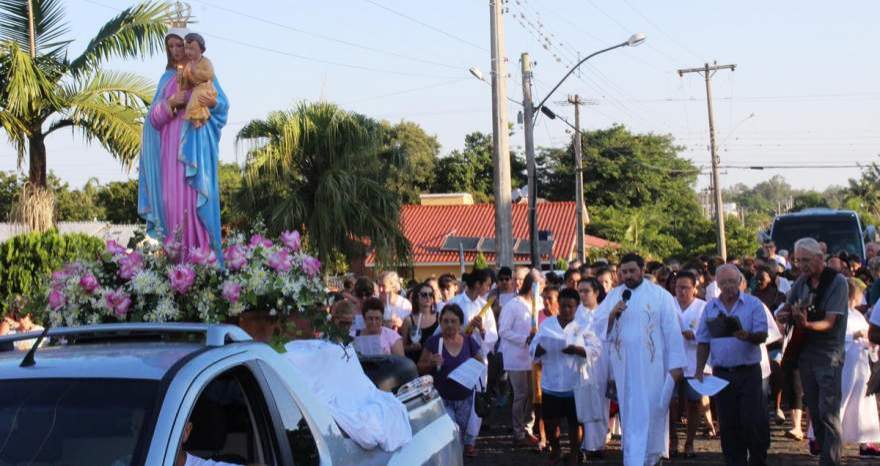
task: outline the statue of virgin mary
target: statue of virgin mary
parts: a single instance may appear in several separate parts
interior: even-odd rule
[[[192,92],[181,89],[177,75],[185,63],[184,39],[189,32],[186,28],[186,18],[173,24],[166,35],[165,44],[168,61],[144,123],[139,173],[138,215],[146,221],[148,235],[181,248],[177,261],[187,261],[191,253],[196,250],[203,252],[213,251],[222,265],[221,232],[218,177],[218,159],[221,130],[226,123],[229,103],[216,77],[213,82],[217,97],[201,96],[198,102],[210,109],[210,117],[205,124],[197,128],[183,117]]]

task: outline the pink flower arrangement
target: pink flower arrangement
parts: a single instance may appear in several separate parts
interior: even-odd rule
[[[105,304],[118,318],[123,319],[127,316],[131,303],[131,297],[121,289],[108,292],[105,296]]]
[[[180,294],[186,294],[194,283],[196,274],[192,267],[186,264],[179,264],[171,269],[168,276],[171,288],[176,292]]]
[[[223,254],[226,268],[232,271],[239,271],[247,262],[247,258],[243,247],[238,244],[227,247]]]
[[[190,250],[189,259],[190,262],[197,265],[214,267],[217,263],[217,258],[215,252],[211,249],[194,247]]]
[[[289,272],[292,268],[293,264],[288,252],[286,249],[282,249],[270,255],[267,259],[268,266],[277,272]]]
[[[66,299],[62,291],[57,289],[54,289],[50,291],[48,298],[48,303],[49,307],[53,310],[58,310],[66,304]]]
[[[106,243],[106,250],[110,253],[115,256],[116,255],[121,254],[126,252],[126,248],[121,245],[115,240],[108,240]]]
[[[239,284],[231,281],[225,281],[222,286],[222,297],[227,301],[232,304],[237,303],[240,297],[241,287]]]
[[[144,263],[142,255],[136,251],[122,255],[118,261],[119,268],[118,275],[124,280],[131,280],[139,271],[143,269]]]
[[[301,234],[297,231],[284,231],[280,237],[282,244],[292,252],[299,252],[301,245]]]
[[[95,276],[91,273],[87,273],[81,277],[79,283],[82,288],[87,294],[91,294],[100,287],[100,284]]]
[[[284,316],[299,313],[313,321],[321,311],[325,292],[319,259],[303,254],[303,239],[299,232],[287,231],[276,240],[257,234],[250,236],[233,235],[228,238],[223,251],[223,262],[212,249],[183,250],[180,242],[172,238],[161,245],[146,243],[135,250],[127,250],[113,240],[106,243],[106,252],[92,261],[73,262],[52,273],[50,285],[41,298],[48,322],[54,327],[83,325],[110,320],[142,322],[223,322],[244,312],[272,312]]]
[[[315,258],[311,257],[307,257],[303,259],[302,266],[303,271],[311,278],[313,278],[320,272],[321,264],[319,260]]]
[[[255,234],[251,236],[249,244],[252,249],[254,249],[258,247],[262,247],[267,249],[273,247],[273,242],[259,234]]]

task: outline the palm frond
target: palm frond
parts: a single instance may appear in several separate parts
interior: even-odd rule
[[[83,53],[71,62],[70,67],[71,73],[76,76],[112,57],[129,58],[143,57],[164,50],[164,39],[167,29],[167,20],[170,12],[168,3],[155,1],[141,3],[125,10],[105,24],[98,33],[90,42]]]
[[[82,102],[88,102],[99,96],[108,96],[133,105],[144,107],[149,105],[155,92],[155,85],[149,80],[133,73],[106,71],[98,71],[86,76],[81,76],[61,86],[61,97],[68,106],[76,107]]]
[[[139,154],[142,126],[145,113],[153,92],[153,85],[147,80],[131,73],[109,72],[97,72],[86,78],[77,79],[61,87],[60,93],[63,103],[62,118],[52,123],[46,131],[46,135],[63,127],[72,127],[81,130],[87,141],[97,140],[128,168]]]
[[[14,114],[23,120],[42,113],[46,108],[53,109],[57,108],[59,102],[55,92],[55,82],[50,79],[34,59],[14,42],[8,41],[0,44],[0,79],[6,87],[2,91],[2,104],[5,110]]]
[[[25,154],[27,147],[26,142],[29,132],[25,123],[12,113],[0,109],[0,126],[5,132],[10,143],[16,149],[17,164],[20,168],[23,163]]]
[[[36,48],[35,55],[43,55],[48,54],[58,56],[63,52],[64,47],[69,41],[60,40],[70,30],[64,20],[64,10],[60,0],[31,0],[33,9]],[[23,50],[30,52],[30,36],[27,0],[0,0],[0,40],[15,42]]]

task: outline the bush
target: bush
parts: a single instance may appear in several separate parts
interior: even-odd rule
[[[95,259],[104,249],[104,243],[100,238],[84,234],[59,234],[55,229],[44,233],[29,233],[16,236],[0,244],[0,314],[5,315],[12,301],[19,296],[28,297],[43,294],[51,272],[58,269],[65,263],[82,259]]]

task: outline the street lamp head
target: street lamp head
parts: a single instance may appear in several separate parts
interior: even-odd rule
[[[631,47],[634,47],[643,43],[646,39],[646,35],[643,33],[635,33],[627,40],[626,44]]]
[[[476,67],[472,66],[468,70],[470,74],[479,80],[484,81],[486,81],[481,71]]]

